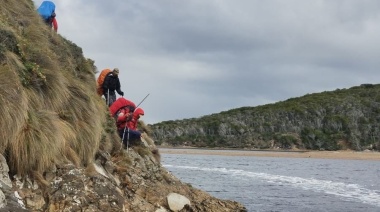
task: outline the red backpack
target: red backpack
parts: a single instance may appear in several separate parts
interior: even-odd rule
[[[104,71],[103,69],[97,79],[97,91],[98,95],[102,96],[104,92],[102,88],[102,86],[106,77],[112,72],[110,69],[104,69]]]
[[[136,106],[133,102],[128,100],[124,98],[118,98],[109,108],[110,112],[112,117],[115,117],[120,110],[126,108],[130,111],[127,111],[132,114],[136,107]]]

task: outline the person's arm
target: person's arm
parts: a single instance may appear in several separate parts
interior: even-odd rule
[[[136,129],[135,125],[136,121],[137,120],[133,119],[127,122],[127,126],[129,129],[136,130]]]
[[[120,123],[125,122],[128,116],[124,114],[123,115],[119,115],[117,119],[117,122]]]
[[[128,122],[130,121],[132,117],[131,118],[131,113],[128,112],[124,109],[122,109],[122,110],[119,114],[117,118],[117,122],[121,122],[120,123],[124,122]]]
[[[137,128],[138,120],[134,120],[136,121],[133,123],[133,129],[136,130],[137,130]]]
[[[58,28],[58,24],[56,18],[53,18],[52,23],[54,31],[57,32]]]
[[[121,88],[119,79],[118,77],[116,84],[117,82],[116,89],[116,90],[119,95],[124,96],[124,92],[122,90],[121,92],[120,86]]]

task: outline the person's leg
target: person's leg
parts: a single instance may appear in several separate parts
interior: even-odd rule
[[[108,104],[108,93],[104,93],[106,94],[103,94],[105,98],[105,102],[107,106]]]
[[[110,93],[109,102],[108,106],[111,106],[116,100],[116,94],[114,93]]]
[[[124,144],[126,148],[128,144],[128,146],[138,145],[141,141],[141,133],[139,131],[133,130],[126,128],[125,133],[124,130],[119,130],[119,134],[121,138],[125,138],[123,140],[123,144]]]
[[[129,130],[130,138],[132,140],[140,140],[141,136],[141,133],[139,131],[133,130]]]
[[[124,129],[119,129],[118,132],[119,135],[122,140],[123,143],[125,148],[128,146],[131,146],[131,142],[135,141],[141,137],[141,133],[139,131],[131,130],[127,128],[126,127],[124,131]]]

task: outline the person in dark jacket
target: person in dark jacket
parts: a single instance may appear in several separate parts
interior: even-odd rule
[[[124,92],[120,90],[121,85],[120,84],[119,77],[118,79],[119,69],[117,68],[115,68],[111,73],[107,75],[107,76],[104,80],[102,87],[104,93],[103,94],[109,107],[110,106],[111,106],[113,102],[117,101],[116,100],[116,95],[115,90],[119,95],[124,96]]]

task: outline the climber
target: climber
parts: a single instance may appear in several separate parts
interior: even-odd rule
[[[53,28],[56,33],[58,29],[58,24],[56,18],[55,8],[55,4],[53,2],[49,1],[43,1],[37,11],[44,21],[49,27]]]
[[[119,70],[118,68],[114,68],[112,72],[106,76],[102,85],[102,88],[104,93],[103,94],[109,107],[110,106],[111,106],[113,102],[117,101],[116,100],[116,98],[115,89],[119,95],[124,96],[124,92],[120,90],[120,83],[118,75],[119,75]]]
[[[128,108],[123,108],[125,109],[121,109],[117,117],[117,126],[119,135],[122,139],[124,145],[128,148],[129,145],[139,145],[141,141],[141,133],[137,128],[139,118],[144,115],[144,111],[140,108],[136,108],[133,112],[130,112]]]

